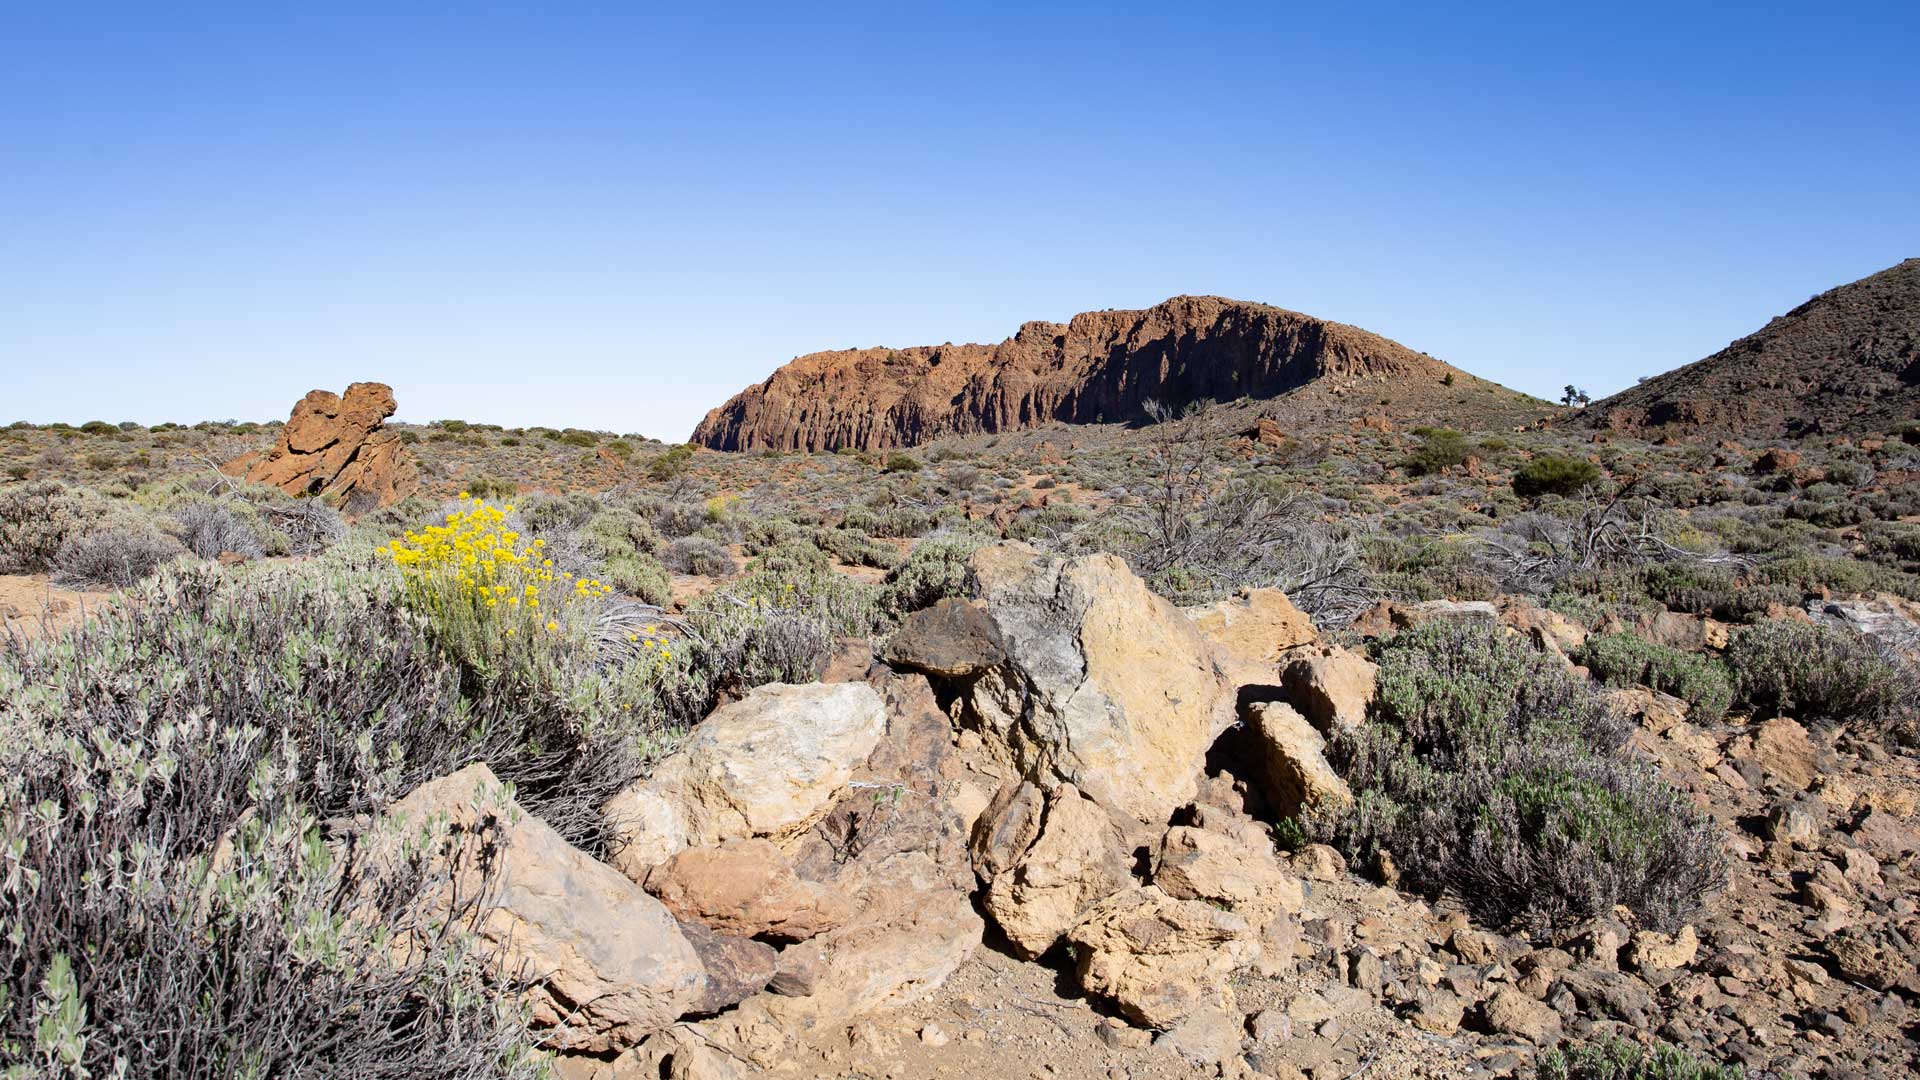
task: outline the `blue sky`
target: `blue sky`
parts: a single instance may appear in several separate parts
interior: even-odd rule
[[[584,426],[683,439],[701,413],[796,354],[825,348],[1000,340],[1024,321],[1206,292],[1263,301],[1363,326],[1512,386],[1550,396],[1570,380],[1599,395],[1712,352],[1811,295],[1920,252],[1920,4],[1415,5],[677,5],[549,3],[0,3],[0,420],[279,418],[305,390],[376,378],[394,384],[403,418]]]

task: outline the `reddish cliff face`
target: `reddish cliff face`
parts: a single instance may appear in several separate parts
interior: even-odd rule
[[[1056,421],[1076,423],[1138,420],[1150,399],[1176,407],[1196,400],[1275,396],[1330,376],[1349,381],[1439,381],[1455,369],[1378,335],[1275,307],[1214,297],[1176,297],[1149,309],[1082,313],[1066,324],[1030,322],[1004,343],[822,352],[799,357],[705,416],[690,441],[721,450],[769,449],[823,451],[911,446],[945,435],[1006,431]]]

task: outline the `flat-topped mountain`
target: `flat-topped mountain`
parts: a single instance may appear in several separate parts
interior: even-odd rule
[[[1178,296],[1148,309],[1083,312],[1064,324],[1034,321],[998,345],[973,344],[827,351],[800,356],[706,415],[690,440],[720,451],[762,449],[822,451],[913,446],[946,435],[1015,430],[1050,423],[1130,422],[1143,418],[1148,400],[1177,407],[1201,399],[1268,398],[1320,384],[1337,384],[1360,404],[1378,405],[1415,395],[1497,388],[1433,358],[1365,330],[1268,305],[1208,296]]]
[[[1893,267],[1816,296],[1717,353],[1595,403],[1581,414],[1578,423],[1639,434],[1722,435],[1753,439],[1874,432],[1920,415],[1920,259],[1908,259]]]

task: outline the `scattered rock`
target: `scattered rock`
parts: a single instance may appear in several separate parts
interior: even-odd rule
[[[1295,651],[1289,655],[1283,671],[1282,682],[1289,702],[1323,734],[1331,734],[1335,729],[1352,730],[1363,725],[1375,692],[1377,666],[1358,654],[1337,645],[1326,645]]]
[[[689,1007],[689,1013],[712,1014],[734,1005],[765,988],[776,974],[777,952],[771,945],[744,937],[720,934],[698,922],[681,921],[679,925],[682,933],[693,948],[707,976],[704,995]]]
[[[500,952],[503,967],[534,979],[530,992],[535,1025],[555,1030],[549,1037],[559,1049],[605,1052],[629,1046],[701,1006],[708,993],[708,976],[698,955],[666,907],[615,870],[567,844],[557,832],[513,803],[488,768],[478,764],[420,786],[393,806],[387,816],[406,830],[426,829],[468,849],[467,873],[474,875],[481,847],[494,846],[494,902],[477,927],[481,939]],[[463,882],[462,892],[474,895],[478,882]]]
[[[1502,987],[1481,1005],[1483,1023],[1490,1032],[1519,1038],[1538,1046],[1549,1046],[1559,1041],[1562,1029],[1560,1016],[1549,1006],[1526,995],[1513,987]]]
[[[1131,883],[1124,834],[1104,809],[1085,797],[1071,784],[1063,784],[1045,797],[1043,820],[1031,844],[1008,863],[1007,853],[990,851],[976,862],[976,869],[1007,864],[989,880],[982,904],[1018,954],[1031,959],[1050,949],[1096,902]],[[1030,820],[1030,797],[1018,791],[1010,799],[995,801],[1023,823]],[[983,817],[975,836],[984,838],[1009,837],[1022,830]],[[1024,782],[1017,787],[1032,788]]]
[[[1168,830],[1154,854],[1152,882],[1170,897],[1206,901],[1242,916],[1256,929],[1266,926],[1277,914],[1299,912],[1305,902],[1300,880],[1281,869],[1270,842],[1258,843],[1217,831],[1179,825]]]
[[[1129,1019],[1150,1027],[1170,1027],[1208,1002],[1218,1003],[1231,992],[1225,978],[1253,960],[1258,948],[1251,928],[1243,918],[1200,901],[1174,899],[1152,885],[1130,889],[1101,901],[1066,937],[1075,946],[1077,976],[1083,988],[1108,999]]]
[[[872,751],[887,723],[882,701],[872,687],[862,683],[768,685],[753,689],[745,699],[720,707],[695,729],[687,744],[659,764],[652,776],[615,795],[603,810],[619,845],[611,861],[638,881],[653,867],[682,850],[738,838],[761,837],[779,841],[795,838],[821,817],[852,776],[853,769]]]
[[[907,617],[888,640],[882,658],[894,666],[946,678],[969,678],[1003,662],[1007,658],[995,624],[979,606],[956,598],[946,598]]]
[[[1671,935],[1648,930],[1634,932],[1623,956],[1629,966],[1644,972],[1666,971],[1691,965],[1697,955],[1699,943],[1694,927],[1687,924]]]
[[[681,920],[700,922],[720,933],[790,942],[801,941],[842,924],[852,914],[847,899],[817,884],[799,880],[783,853],[771,842],[761,839],[736,839],[715,846],[685,850],[647,872],[641,884]]]
[[[1250,723],[1258,754],[1263,788],[1274,811],[1283,816],[1296,816],[1308,810],[1329,811],[1351,804],[1353,797],[1344,780],[1335,772],[1324,756],[1325,739],[1294,707],[1282,702],[1259,702],[1249,707]]]

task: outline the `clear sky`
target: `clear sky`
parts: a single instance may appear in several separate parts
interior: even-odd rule
[[[106,3],[0,0],[0,421],[278,419],[305,390],[373,378],[394,384],[403,419],[570,425],[683,439],[702,413],[796,354],[827,348],[1001,340],[1022,322],[1203,292],[1263,301],[1367,327],[1500,382],[1551,397],[1570,380],[1599,395],[1712,352],[1815,293],[1920,254],[1920,4],[1383,5],[681,4],[533,2]]]

